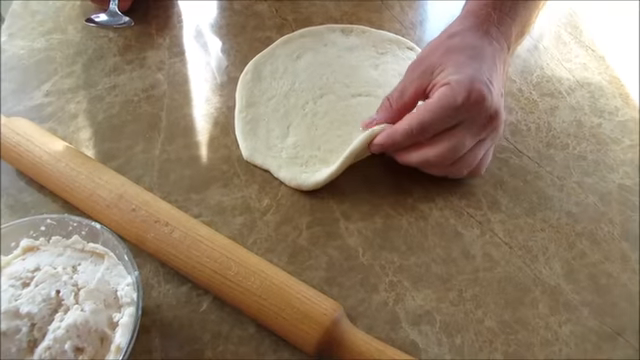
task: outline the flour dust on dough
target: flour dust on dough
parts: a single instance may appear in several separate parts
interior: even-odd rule
[[[236,94],[235,125],[236,136],[243,156],[247,161],[270,172],[288,186],[301,190],[316,190],[335,178],[350,165],[369,155],[368,144],[386,125],[379,126],[365,131],[361,130],[361,123],[375,112],[385,95],[389,93],[402,77],[421,49],[409,41],[394,34],[361,26],[347,25],[324,25],[300,30],[281,38],[253,59],[246,67],[240,77]]]

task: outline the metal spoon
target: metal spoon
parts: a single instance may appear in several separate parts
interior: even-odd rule
[[[119,11],[118,6],[118,0],[110,0],[109,8],[106,12],[92,15],[83,22],[88,25],[92,26],[113,27],[126,27],[134,25],[134,21],[130,18],[124,15]]]

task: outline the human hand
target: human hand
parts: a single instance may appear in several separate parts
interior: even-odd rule
[[[461,15],[435,39],[427,45],[408,68],[403,78],[390,94],[385,98],[374,116],[362,125],[367,128],[384,123],[393,124],[374,139],[370,145],[371,153],[387,153],[401,164],[418,168],[422,171],[437,176],[453,178],[476,176],[483,174],[492,157],[494,146],[501,137],[504,126],[504,85],[509,58],[509,51],[504,40],[485,23],[480,23]]]
[[[118,5],[118,9],[122,12],[129,10],[134,0],[120,0]],[[92,4],[93,3],[101,8],[106,10],[109,6],[110,0],[91,0]]]

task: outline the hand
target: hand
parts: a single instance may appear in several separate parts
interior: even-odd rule
[[[474,23],[474,19],[466,19],[461,16],[427,45],[410,66],[401,81],[383,101],[375,115],[364,124],[365,129],[383,123],[394,124],[374,139],[370,145],[371,153],[387,153],[401,164],[418,168],[422,171],[437,176],[453,178],[461,178],[483,174],[492,157],[494,146],[502,134],[504,125],[503,91],[509,57],[509,51],[504,40],[484,24]]]
[[[122,12],[129,10],[134,0],[120,0],[118,5],[118,9]],[[108,0],[91,0],[91,2],[100,7],[106,10],[109,6],[110,1]]]

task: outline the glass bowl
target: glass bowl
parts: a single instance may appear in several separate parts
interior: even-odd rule
[[[104,226],[94,221],[81,217],[63,214],[59,215],[41,215],[17,220],[2,226],[0,241],[2,255],[7,256],[14,252],[19,245],[20,241],[26,238],[37,240],[41,238],[49,239],[54,236],[58,236],[68,239],[77,234],[86,242],[98,244],[111,251],[122,264],[128,273],[134,279],[136,295],[135,322],[130,336],[119,359],[127,359],[130,354],[138,332],[142,309],[142,299],[143,293],[138,268],[129,249],[120,237]]]

